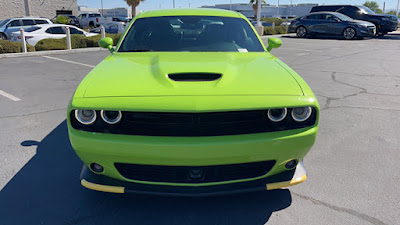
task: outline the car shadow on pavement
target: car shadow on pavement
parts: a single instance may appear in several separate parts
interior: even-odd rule
[[[67,130],[66,121],[64,121],[39,143],[34,141],[24,141],[21,145],[37,145],[37,153],[13,178],[0,192],[0,224],[63,224],[67,225],[78,224],[173,224],[240,224],[257,225],[266,224],[273,212],[281,210],[290,206],[292,201],[290,191],[286,189],[226,196],[195,198],[147,196],[112,194],[87,190],[80,185],[79,176],[82,164],[74,152],[69,142]]]

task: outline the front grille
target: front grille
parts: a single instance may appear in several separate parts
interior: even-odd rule
[[[74,111],[71,111],[70,117],[72,127],[83,131],[104,133],[151,136],[178,136],[182,137],[235,135],[256,133],[280,131],[307,127],[315,124],[317,115],[315,107],[313,108],[311,117],[307,120],[303,122],[296,122],[290,117],[292,109],[288,109],[287,116],[282,122],[273,122],[268,119],[266,110],[243,111],[223,112],[201,113],[173,113],[151,112],[122,112],[122,120],[117,124],[111,125],[105,123],[101,120],[98,110],[97,121],[91,125],[84,125],[79,123],[75,118]]]
[[[218,182],[251,178],[262,176],[266,174],[271,170],[275,163],[275,161],[265,161],[259,162],[238,164],[207,166],[191,167],[193,166],[165,166],[145,165],[133,164],[115,163],[115,167],[122,176],[128,179],[142,181],[160,182],[179,183],[199,183]]]

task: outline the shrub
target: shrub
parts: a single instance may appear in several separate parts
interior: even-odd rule
[[[101,38],[101,34],[94,36],[90,37],[86,37],[82,35],[71,35],[71,46],[73,49],[80,48],[95,47],[99,47],[98,43]],[[44,39],[38,42],[35,47],[37,51],[54,50],[63,50],[67,49],[66,38],[61,38],[63,39]],[[122,34],[106,34],[107,37],[111,37],[113,39],[114,45],[116,45],[121,37]]]
[[[87,41],[85,36],[77,34],[73,35],[71,35],[71,45],[72,49],[81,48],[86,48],[87,46]],[[62,40],[66,43],[66,37],[61,39]]]
[[[276,29],[274,29],[271,27],[264,27],[264,35],[273,35],[277,34],[276,31]]]
[[[262,21],[264,21],[268,22],[272,24],[274,22],[275,22],[275,26],[280,26],[283,22],[287,21],[287,19],[273,18],[261,18]]]
[[[69,24],[69,23],[71,20],[69,17],[60,15],[58,16],[52,21],[53,23],[62,24]]]
[[[272,27],[264,27],[264,35],[271,35],[280,34],[284,34],[288,33],[286,31],[286,26],[276,26],[274,30]]]
[[[57,50],[63,50],[67,49],[67,44],[65,39],[42,39],[44,40],[41,40],[35,45],[36,51]]]
[[[20,42],[12,42],[5,40],[0,40],[0,54],[9,53],[18,53],[22,52],[22,46]],[[31,46],[32,45],[27,45],[27,51],[29,52],[33,52],[35,51],[35,47]]]

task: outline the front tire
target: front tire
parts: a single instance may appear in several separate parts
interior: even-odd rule
[[[347,40],[351,40],[355,38],[356,36],[356,30],[353,28],[350,27],[346,28],[343,32],[343,37]]]
[[[0,40],[7,40],[7,36],[5,34],[1,33],[0,34]]]
[[[296,36],[300,38],[302,38],[306,37],[307,33],[307,29],[303,26],[301,26],[297,28],[296,31]]]

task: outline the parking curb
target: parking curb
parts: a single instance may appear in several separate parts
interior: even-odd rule
[[[36,52],[18,53],[12,53],[0,54],[0,59],[5,58],[27,57],[36,56],[55,55],[72,54],[76,53],[89,52],[103,51],[107,51],[109,50],[99,47],[94,47],[92,48],[84,48],[68,50],[61,50],[41,51]]]

